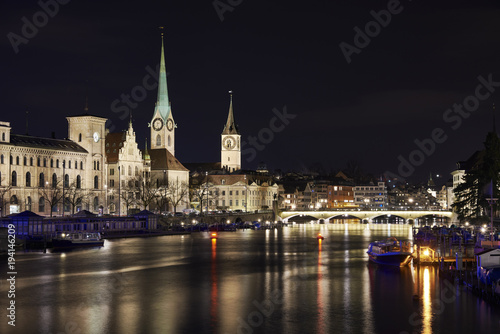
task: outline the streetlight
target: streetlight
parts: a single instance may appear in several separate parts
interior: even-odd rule
[[[104,185],[105,191],[105,207],[107,211],[108,215],[109,213],[109,211],[107,203],[108,202],[107,199],[107,184]]]
[[[118,183],[118,216],[121,216],[121,166],[118,165],[119,182]]]
[[[166,183],[166,170],[163,170],[164,175],[163,179],[164,187],[164,196],[165,202],[164,206],[165,204],[164,210],[166,214],[167,211],[167,203],[166,186],[167,186]]]
[[[493,198],[493,190],[490,198],[487,198],[487,200],[490,206],[491,216],[491,225],[490,236],[490,240],[493,244],[494,239],[493,224],[493,207],[498,199],[499,198]],[[492,244],[491,246],[493,246]]]
[[[206,178],[206,190],[205,188],[206,192],[206,213],[208,216],[208,171],[205,172]]]
[[[65,175],[65,161],[64,159],[62,163],[63,169],[63,181],[62,198],[62,202],[63,200],[62,207],[62,215],[64,218],[65,204],[65,184],[66,180]]]
[[[245,213],[249,212],[247,210],[247,192],[248,194],[247,184],[246,175],[244,175],[245,189]]]

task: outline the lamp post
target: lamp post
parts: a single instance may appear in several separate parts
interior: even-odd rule
[[[120,171],[121,169],[119,165],[118,166],[119,181],[118,184],[118,216],[121,216],[121,171]]]
[[[493,191],[490,198],[487,198],[487,200],[490,206],[491,225],[490,226],[490,241],[493,243],[494,239],[493,224],[493,207],[498,199],[499,198],[493,198]],[[491,245],[493,248],[493,244]]]
[[[206,213],[208,216],[208,206],[209,208],[208,201],[208,171],[205,172],[206,178],[206,190],[205,188],[206,192]]]
[[[66,182],[65,173],[65,161],[64,159],[62,163],[63,169],[63,181],[62,198],[62,215],[64,218],[65,204],[65,180]]]
[[[109,213],[108,205],[107,202],[108,204],[107,197],[107,184],[104,185],[105,191],[105,211],[107,211],[108,215]],[[105,213],[107,212],[103,212]]]
[[[164,206],[165,204],[164,210],[166,214],[167,211],[167,199],[166,190],[167,186],[166,181],[166,170],[163,170],[164,175],[163,179],[164,187],[164,196],[165,202]]]
[[[249,212],[247,210],[247,192],[248,194],[247,184],[246,175],[244,175],[245,189],[245,213]]]

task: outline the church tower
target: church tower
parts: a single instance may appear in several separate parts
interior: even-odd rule
[[[166,70],[164,56],[163,32],[161,35],[162,40],[161,53],[159,78],[158,79],[158,95],[154,113],[150,124],[151,132],[151,149],[157,149],[166,148],[175,157],[175,128],[177,127],[172,116],[171,107],[168,94],[166,75]]]
[[[221,164],[222,168],[225,168],[232,172],[241,169],[241,147],[240,134],[237,126],[234,120],[233,110],[232,91],[230,91],[230,102],[228,118],[221,135]]]

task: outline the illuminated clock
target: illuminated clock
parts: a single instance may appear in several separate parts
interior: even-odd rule
[[[98,132],[94,132],[93,137],[94,142],[98,143],[97,142],[99,141],[100,137]]]
[[[236,145],[235,146],[236,142],[235,139],[232,137],[230,136],[225,138],[223,144],[226,149],[230,150],[234,149]]]
[[[174,126],[172,119],[168,119],[167,122],[167,128],[169,131],[173,131],[172,130]]]
[[[153,128],[154,130],[159,131],[162,129],[163,125],[163,120],[160,118],[156,118],[153,122]]]

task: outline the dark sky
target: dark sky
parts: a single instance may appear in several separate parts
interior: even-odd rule
[[[466,159],[476,150],[481,148],[487,132],[492,128],[491,106],[499,96],[496,91],[482,101],[467,118],[450,113],[445,122],[446,110],[467,100],[473,104],[479,75],[500,82],[500,3],[496,1],[403,1],[393,8],[393,1],[258,1],[220,0],[232,8],[223,13],[222,22],[213,1],[109,1],[95,2],[74,0],[59,6],[58,12],[45,22],[38,1],[4,1],[0,9],[1,43],[1,120],[10,121],[15,133],[25,133],[25,111],[29,110],[29,134],[48,137],[53,130],[60,139],[67,135],[66,116],[82,113],[87,93],[89,98],[89,112],[109,119],[115,132],[127,128],[128,118],[113,108],[114,101],[142,86],[149,67],[155,69],[160,57],[160,38],[157,26],[165,26],[165,46],[169,93],[174,117],[178,125],[176,136],[176,155],[181,162],[220,161],[220,136],[228,111],[228,90],[233,90],[235,116],[244,140],[251,135],[267,140],[253,160],[248,153],[242,156],[243,168],[255,168],[261,160],[271,169],[304,170],[312,166],[322,166],[326,170],[344,168],[348,160],[358,161],[364,170],[377,174],[387,171],[397,174],[401,156],[407,159],[412,155],[420,165],[405,175],[411,180],[424,180],[430,173],[448,176],[457,161]],[[389,4],[393,12],[390,22],[373,33],[368,44],[351,55],[351,63],[347,62],[339,45],[344,42],[354,46],[355,26],[365,31],[365,25],[374,19],[370,11],[387,10]],[[151,119],[157,90],[144,91],[148,94],[132,108],[134,125],[141,149],[150,133],[147,124]],[[437,127],[443,130],[439,138],[447,138],[421,160],[414,141],[428,139]],[[273,109],[283,112],[283,108],[295,117],[269,141],[267,129],[275,116]],[[33,24],[34,16],[40,26],[36,34],[23,28],[23,18]],[[13,46],[13,36],[26,39]],[[485,88],[480,88],[481,95],[489,92]]]

